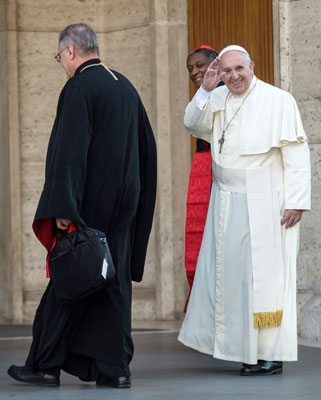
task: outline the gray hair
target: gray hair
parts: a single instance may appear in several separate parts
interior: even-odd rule
[[[252,59],[251,59],[249,54],[245,53],[242,53],[246,61],[248,61],[250,64],[252,61]]]
[[[58,41],[60,46],[65,48],[68,44],[72,44],[76,48],[77,53],[82,54],[93,53],[99,55],[99,51],[98,40],[96,34],[88,24],[82,23],[75,24],[68,25],[63,31],[60,32]]]

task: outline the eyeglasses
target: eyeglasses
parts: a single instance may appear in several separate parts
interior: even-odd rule
[[[66,46],[66,47],[56,54],[54,57],[59,64],[61,61],[61,56],[62,52],[69,46]]]

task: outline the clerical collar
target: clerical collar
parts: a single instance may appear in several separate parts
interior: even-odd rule
[[[94,64],[98,64],[102,61],[98,58],[95,58],[91,59],[85,62],[78,67],[75,72],[74,76],[79,74],[81,71],[81,70],[90,65]]]
[[[229,97],[233,96],[235,98],[241,99],[248,95],[248,94],[252,89],[255,86],[257,79],[255,75],[253,75],[253,77],[251,81],[250,85],[247,90],[243,93],[239,95],[232,94],[230,91]]]

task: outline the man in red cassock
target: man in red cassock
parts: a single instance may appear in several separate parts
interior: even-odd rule
[[[197,139],[196,153],[193,158],[189,179],[186,209],[185,244],[185,265],[186,273],[190,289],[192,288],[195,273],[198,256],[200,249],[209,203],[212,181],[212,159],[211,155],[210,144],[200,139]],[[203,77],[210,63],[216,58],[218,54],[214,48],[206,45],[201,45],[193,49],[188,53],[187,60],[187,67],[189,74],[191,80],[198,89],[203,81]],[[187,299],[185,311],[188,303]]]

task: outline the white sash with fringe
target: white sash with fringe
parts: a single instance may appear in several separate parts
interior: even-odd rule
[[[278,192],[283,186],[283,168],[277,162],[268,166],[250,169],[240,169],[222,168],[213,162],[214,183],[222,190],[232,192],[245,193],[247,197],[252,257],[253,279],[254,307],[254,328],[277,326],[281,325],[283,309],[284,293],[283,260],[281,230],[281,218]]]

